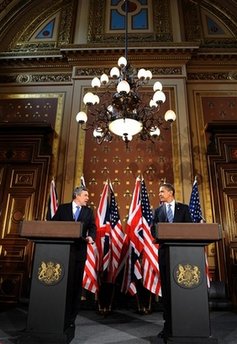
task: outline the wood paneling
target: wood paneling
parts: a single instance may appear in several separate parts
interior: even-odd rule
[[[233,303],[237,306],[237,297],[236,293],[237,283],[237,201],[237,158],[235,153],[237,150],[237,122],[217,122],[215,123],[210,123],[207,127],[207,131],[211,133],[210,142],[208,148],[208,165],[210,174],[211,186],[214,208],[214,214],[215,220],[222,225],[224,235],[224,239],[221,245],[218,246],[218,251],[219,267],[222,277],[228,285],[228,287]]]
[[[45,206],[46,192],[51,156],[51,148],[49,135],[52,131],[49,126],[30,126],[26,124],[23,126],[0,125],[0,132],[0,207],[1,211],[0,216],[0,264],[1,268],[0,277],[0,302],[17,302],[22,296],[27,296],[29,289],[29,279],[31,271],[32,249],[32,245],[27,239],[20,237],[19,228],[20,222],[24,219],[41,219]]]

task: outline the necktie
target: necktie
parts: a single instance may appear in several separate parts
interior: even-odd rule
[[[76,213],[75,211],[74,217],[75,221],[77,221],[80,213],[80,206],[77,206],[76,209]]]
[[[171,204],[168,204],[168,208],[167,213],[168,222],[171,222],[169,223],[173,222],[173,213],[171,208]]]

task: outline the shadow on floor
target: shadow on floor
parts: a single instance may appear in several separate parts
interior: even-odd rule
[[[102,315],[92,309],[82,309],[76,320],[75,336],[70,344],[108,344],[112,343],[123,344],[128,344],[157,343],[157,333],[163,328],[163,323],[162,312],[156,310],[150,314],[144,315],[139,314],[132,309],[119,309],[107,315]],[[15,344],[19,343],[19,339],[23,336],[26,327],[27,315],[27,305],[18,305],[17,307],[13,307],[6,309],[2,309],[0,313],[0,344]],[[230,311],[211,311],[210,315],[211,323],[211,330],[212,336],[218,339],[218,344],[237,344],[237,314]]]

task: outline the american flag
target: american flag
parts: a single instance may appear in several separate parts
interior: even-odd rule
[[[55,184],[55,182],[53,178],[50,185],[50,191],[48,203],[48,208],[46,218],[49,222],[52,219],[56,212],[58,207],[58,199]]]
[[[144,246],[142,266],[143,274],[143,284],[146,289],[150,290],[153,294],[159,295],[161,290],[160,279],[159,275],[158,254],[158,245],[153,243],[154,239],[152,235],[150,230],[153,218],[153,214],[151,209],[148,195],[145,183],[143,178],[141,185],[141,200],[142,214],[143,232]]]
[[[199,223],[203,220],[199,196],[198,185],[196,178],[193,184],[190,199],[189,205],[189,209],[193,222],[195,223]]]
[[[110,216],[110,259],[108,273],[108,282],[110,282],[114,283],[117,275],[118,267],[120,260],[122,249],[124,237],[124,233],[122,229],[122,225],[120,219],[118,207],[112,187],[111,183],[110,186],[110,206],[109,210]]]
[[[204,217],[203,219],[201,207],[199,194],[198,185],[196,178],[195,179],[192,188],[191,197],[190,195],[189,209],[193,222],[196,223],[204,222]],[[207,284],[209,288],[210,286],[210,278],[208,262],[207,255],[205,251],[205,266],[207,278]]]

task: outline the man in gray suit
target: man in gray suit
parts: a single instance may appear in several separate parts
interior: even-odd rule
[[[156,234],[156,225],[160,222],[180,223],[181,222],[193,222],[190,214],[188,205],[175,201],[175,190],[172,184],[168,183],[161,183],[159,190],[159,196],[161,204],[155,211],[153,220],[152,233],[155,238]],[[159,247],[159,265],[161,282],[162,300],[164,311],[164,329],[157,336],[166,339],[171,333],[171,310],[169,290],[169,279],[168,270],[166,267],[166,253],[165,244],[161,243]],[[158,229],[158,239],[159,237],[159,227]]]
[[[73,324],[79,309],[81,297],[82,288],[82,284],[84,269],[87,253],[87,243],[91,243],[95,240],[96,234],[96,226],[94,218],[93,210],[87,206],[89,200],[89,196],[87,188],[83,186],[75,188],[73,192],[72,202],[59,205],[58,209],[52,219],[52,221],[79,221],[83,224],[82,230],[82,234],[80,238],[75,241],[74,246],[75,250],[74,251],[74,265],[75,263],[74,272],[73,296],[72,303],[71,322],[73,326]]]

